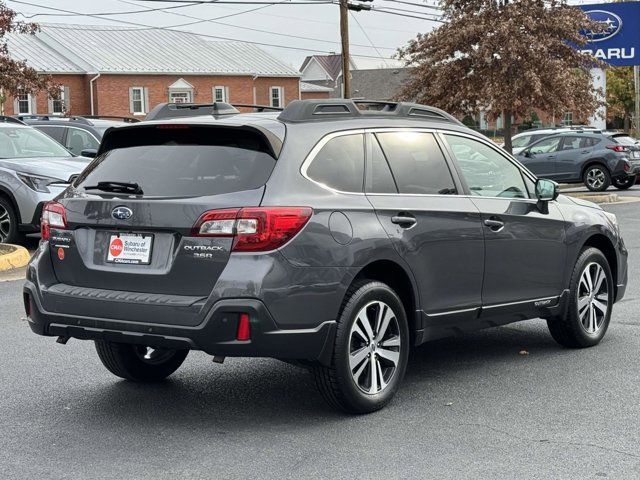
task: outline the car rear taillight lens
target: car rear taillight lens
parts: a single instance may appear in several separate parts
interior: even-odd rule
[[[43,208],[41,223],[41,236],[42,240],[49,240],[50,236],[50,228],[62,229],[67,229],[66,212],[64,207],[62,204],[55,202],[47,202]]]
[[[250,326],[250,320],[249,315],[245,313],[240,313],[239,320],[236,338],[237,341],[249,341],[251,337]]]
[[[216,210],[205,212],[199,219],[192,230],[192,236],[229,237],[234,237],[232,251],[240,252],[245,251],[268,251],[276,249],[284,245],[300,231],[308,221],[314,211],[308,207],[269,207],[261,208],[251,208]]]
[[[606,148],[614,151],[620,153],[629,151],[628,147],[627,147],[620,145],[607,145]]]

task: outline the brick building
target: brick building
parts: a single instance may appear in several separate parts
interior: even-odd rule
[[[10,55],[15,59],[26,60],[29,65],[43,73],[50,74],[62,87],[60,100],[51,100],[45,92],[34,95],[25,93],[16,98],[8,98],[2,106],[4,114],[60,114],[64,111],[74,115],[133,116],[142,117],[157,104],[162,102],[209,103],[215,101],[283,106],[292,100],[301,98],[299,72],[254,45],[241,42],[227,42],[209,41],[198,35],[176,31],[80,25],[41,24],[41,31],[34,35],[7,34]]]

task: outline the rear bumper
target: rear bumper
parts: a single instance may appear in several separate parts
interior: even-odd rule
[[[331,356],[336,321],[327,321],[314,328],[285,330],[278,327],[264,304],[258,299],[226,299],[216,302],[199,325],[193,326],[135,322],[96,316],[92,317],[50,312],[43,307],[43,298],[33,282],[27,281],[24,287],[25,299],[30,305],[29,325],[34,333],[47,336],[62,336],[86,340],[103,340],[166,348],[200,350],[212,355],[243,357],[270,357],[284,359],[319,361],[326,364]],[[251,339],[247,341],[236,341],[236,335],[240,312],[250,314]]]

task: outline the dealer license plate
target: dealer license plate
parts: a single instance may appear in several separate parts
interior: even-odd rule
[[[153,235],[133,234],[113,234],[110,237],[107,253],[107,262],[125,264],[149,264],[152,251]]]

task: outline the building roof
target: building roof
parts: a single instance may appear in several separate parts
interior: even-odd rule
[[[40,24],[41,31],[33,35],[9,34],[10,55],[15,58],[23,59],[37,70],[50,73],[72,72],[69,67],[74,65],[76,70],[93,73],[134,74],[201,74],[214,75],[218,74],[299,77],[300,73],[253,44],[236,41],[211,41],[192,33],[159,29],[59,24]],[[54,56],[49,58],[52,51]]]
[[[400,91],[404,83],[408,80],[410,69],[406,68],[386,69],[357,70],[351,70],[351,94],[353,98],[361,98],[375,100],[393,100]]]
[[[319,92],[333,92],[333,88],[326,87],[307,82],[300,82],[300,90],[302,93]]]
[[[319,55],[307,56],[303,62],[302,66],[300,67],[300,71],[304,71],[309,62],[313,60],[317,61],[327,74],[332,80],[336,80],[341,73],[342,69],[342,56],[339,54],[332,54],[328,55]]]

